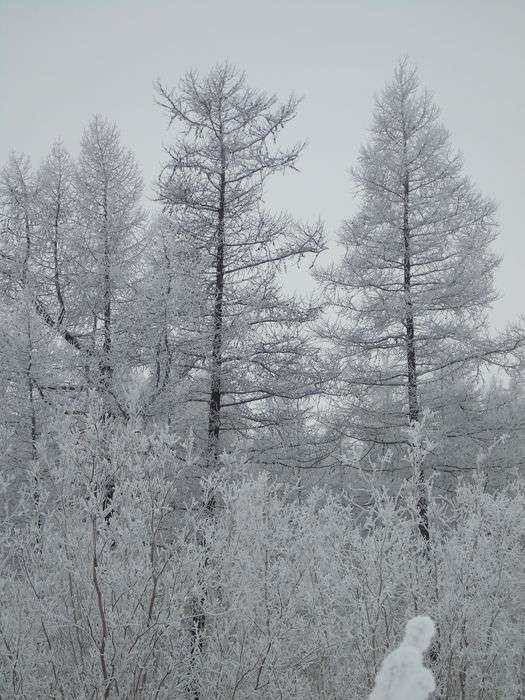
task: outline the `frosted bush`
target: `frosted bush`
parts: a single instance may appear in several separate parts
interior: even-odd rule
[[[407,623],[404,638],[399,647],[387,655],[382,664],[376,679],[375,686],[368,700],[426,700],[435,689],[435,682],[432,672],[423,665],[423,653],[428,650],[431,640],[435,633],[435,626],[432,620],[426,616],[416,616]]]
[[[0,693],[1,697],[132,698],[186,698],[196,688],[201,698],[366,698],[385,673],[386,655],[399,644],[398,632],[408,620],[430,610],[439,632],[432,665],[437,697],[513,698],[520,692],[523,628],[523,488],[518,481],[491,495],[481,479],[462,484],[446,500],[429,493],[430,546],[417,534],[416,488],[409,482],[393,495],[371,485],[370,503],[363,509],[361,495],[314,490],[307,496],[265,474],[252,478],[233,464],[209,481],[218,503],[213,518],[181,492],[191,467],[181,446],[161,431],[145,431],[137,424],[107,426],[97,421],[95,411],[76,427],[64,420],[57,428],[52,446],[42,446],[38,469],[41,497],[36,504],[30,488],[21,498],[20,511],[5,518],[0,537]],[[414,667],[428,641],[428,628],[411,625],[395,659]],[[195,600],[200,601],[205,618],[201,649],[191,654]],[[104,486],[110,474],[115,484],[110,514],[104,508]]]

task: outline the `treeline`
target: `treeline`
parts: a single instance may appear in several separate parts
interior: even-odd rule
[[[141,175],[132,153],[123,146],[116,126],[97,116],[87,125],[76,160],[58,140],[36,173],[26,156],[12,154],[1,178],[2,343],[1,422],[16,435],[8,463],[27,470],[54,411],[79,412],[87,391],[102,396],[107,415],[162,423],[181,436],[194,429],[203,465],[216,465],[218,453],[242,446],[251,461],[267,466],[352,468],[369,460],[399,459],[406,449],[406,427],[430,410],[434,449],[427,462],[430,471],[457,475],[506,432],[511,437],[503,456],[493,450],[493,468],[521,464],[523,430],[519,356],[523,333],[518,327],[497,338],[488,332],[487,311],[496,297],[492,276],[499,261],[490,248],[496,236],[495,208],[468,181],[429,93],[419,87],[415,70],[403,60],[376,102],[369,140],[352,175],[361,192],[361,209],[340,231],[344,255],[326,267],[313,266],[317,294],[301,298],[286,292],[286,266],[302,259],[311,267],[326,244],[322,225],[299,223],[288,214],[270,212],[263,201],[266,178],[296,166],[304,145],[282,148],[279,133],[296,115],[298,100],[283,102],[251,88],[238,70],[228,64],[216,67],[205,77],[189,72],[175,91],[157,85],[158,101],[175,132],[156,189],[157,211],[143,212]],[[503,381],[493,367],[504,369],[511,379]]]
[[[496,208],[468,179],[430,93],[419,85],[416,70],[404,59],[376,100],[369,137],[352,172],[360,196],[358,213],[340,228],[341,255],[322,265],[326,241],[323,222],[304,222],[268,208],[264,195],[267,178],[296,168],[305,145],[282,146],[281,132],[298,113],[298,99],[283,101],[249,86],[244,73],[225,63],[202,75],[189,71],[174,90],[158,83],[155,94],[172,133],[149,212],[145,210],[141,171],[114,124],[97,115],[88,123],[76,158],[58,141],[35,171],[26,155],[12,154],[0,177],[0,335],[0,465],[3,477],[3,593],[1,690],[16,697],[230,697],[359,697],[370,689],[382,658],[408,617],[433,610],[439,638],[433,658],[442,697],[518,697],[521,651],[495,662],[520,634],[515,605],[519,482],[525,451],[525,406],[522,363],[525,331],[517,324],[498,334],[491,332],[487,316],[494,299]],[[311,294],[290,293],[287,268],[298,263],[311,268]],[[280,542],[242,539],[259,509]],[[481,566],[483,556],[494,563],[486,575],[461,569],[459,551]],[[483,639],[472,639],[483,596],[490,597]],[[463,606],[470,602],[464,616],[452,620],[453,601]],[[353,581],[368,570],[367,591]],[[493,517],[498,508],[507,515],[497,527]]]

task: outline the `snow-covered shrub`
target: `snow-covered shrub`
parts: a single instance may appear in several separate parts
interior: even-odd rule
[[[521,691],[523,660],[523,488],[517,481],[495,494],[487,492],[482,477],[461,485],[447,498],[429,493],[430,544],[426,544],[417,529],[416,489],[409,481],[393,495],[372,484],[368,504],[350,489],[337,495],[319,487],[307,495],[262,473],[255,479],[233,462],[203,485],[214,491],[216,506],[212,516],[180,493],[192,471],[183,451],[164,431],[144,430],[140,424],[100,420],[95,409],[83,421],[58,423],[52,444],[43,444],[35,472],[38,498],[32,485],[21,495],[20,508],[3,516],[0,544],[0,696],[8,698],[184,698],[197,691],[201,698],[367,698],[386,654],[400,643],[399,632],[410,618],[427,612],[435,620],[437,633],[430,664],[436,683],[435,698],[516,698]],[[205,617],[200,646],[195,644],[195,600]],[[108,484],[115,484],[109,500]]]
[[[429,616],[416,616],[407,623],[404,637],[399,647],[387,655],[382,664],[376,679],[375,686],[368,700],[427,700],[436,687],[432,672],[423,665],[423,654],[427,651],[435,631],[435,625]]]

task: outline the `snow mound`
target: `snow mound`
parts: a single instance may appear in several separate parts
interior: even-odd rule
[[[399,647],[386,656],[377,675],[374,688],[368,700],[426,700],[435,689],[435,682],[432,672],[423,665],[423,654],[429,647],[435,632],[434,622],[427,616],[416,616],[407,623],[404,638]]]

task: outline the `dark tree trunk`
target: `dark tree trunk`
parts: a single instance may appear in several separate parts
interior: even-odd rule
[[[408,171],[404,177],[403,190],[403,237],[404,257],[403,261],[404,279],[403,285],[405,300],[405,329],[407,369],[408,415],[411,424],[420,421],[420,412],[418,396],[417,375],[417,367],[414,324],[414,316],[411,292],[411,259],[409,209],[410,184]],[[427,501],[424,491],[424,474],[420,465],[417,475],[420,493],[417,504],[419,525],[419,532],[425,541],[429,540]]]
[[[103,420],[105,424],[113,416],[111,398],[113,370],[112,363],[112,317],[111,296],[112,292],[111,283],[111,255],[110,236],[108,220],[107,186],[105,187],[103,202],[103,239],[104,243],[103,262],[103,340],[102,355],[100,365],[100,374],[104,411]],[[105,447],[108,472],[103,487],[104,491],[103,495],[102,506],[106,523],[109,524],[113,513],[112,505],[115,488],[115,481],[110,472],[111,468],[111,458],[109,448]],[[104,436],[105,441],[108,436]]]
[[[225,211],[226,171],[225,155],[221,129],[221,169],[219,187],[219,196],[217,226],[217,241],[215,267],[215,290],[213,316],[213,329],[210,380],[210,396],[208,418],[208,433],[206,463],[207,469],[216,469],[219,451],[219,441],[221,422],[221,405],[222,393],[221,380],[222,358],[223,322],[224,268],[224,242],[225,232],[224,227]],[[193,663],[203,650],[203,637],[206,621],[204,607],[207,597],[205,589],[193,600],[191,652]],[[204,509],[207,517],[213,516],[215,505],[215,498],[213,492],[207,492],[204,501]],[[200,693],[196,680],[190,690],[194,700],[199,700]],[[206,548],[206,537],[204,529],[198,533],[198,544]],[[207,554],[205,555],[204,567],[208,566]]]
[[[65,313],[65,309],[60,280],[59,249],[58,247],[59,235],[59,224],[61,208],[61,196],[60,192],[61,184],[61,177],[59,176],[57,199],[54,221],[53,254],[53,271],[55,291],[59,308],[57,319],[57,326],[60,326],[64,318]]]
[[[207,466],[211,468],[216,467],[219,451],[219,439],[221,419],[221,401],[222,397],[221,390],[223,315],[224,273],[224,232],[226,179],[225,172],[225,159],[224,150],[221,143],[221,172],[220,179],[217,230],[217,242],[215,272],[215,292],[213,316],[213,329],[211,367],[207,454]]]
[[[103,229],[104,244],[103,263],[103,319],[104,329],[102,355],[100,367],[101,375],[101,381],[104,393],[105,402],[109,404],[108,396],[112,375],[111,355],[112,347],[112,332],[111,323],[112,319],[111,298],[111,256],[108,225],[107,196],[105,192],[104,197],[104,210],[103,214],[104,218]],[[108,410],[109,406],[105,408]]]
[[[407,382],[409,413],[410,423],[419,421],[419,407],[417,391],[417,371],[414,328],[414,322],[413,307],[411,295],[411,260],[409,214],[409,178],[407,173],[404,180],[403,193],[403,233],[404,255],[403,267],[404,271],[405,320],[406,338],[407,374]]]

